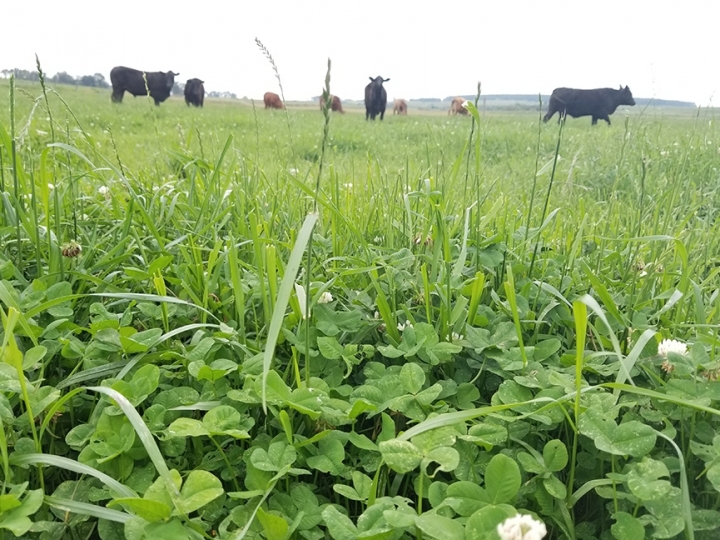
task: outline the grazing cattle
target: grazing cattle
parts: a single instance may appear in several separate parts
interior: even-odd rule
[[[365,96],[366,120],[369,119],[375,120],[375,118],[379,113],[381,122],[383,119],[387,104],[387,93],[383,86],[383,82],[389,81],[390,79],[384,79],[380,76],[375,78],[369,77],[371,82],[365,87]]]
[[[408,114],[407,113],[407,102],[403,99],[396,99],[394,102],[393,110],[393,114],[404,115]]]
[[[589,90],[566,88],[558,88],[553,91],[549,101],[548,110],[543,120],[547,122],[556,112],[560,112],[559,121],[565,113],[574,118],[585,116],[592,116],[592,125],[597,124],[598,119],[604,120],[610,125],[609,115],[614,113],[618,106],[623,105],[634,106],[635,102],[628,85],[617,90],[610,88],[589,89]]]
[[[344,114],[344,111],[342,107],[341,101],[338,97],[333,95],[331,98],[330,107],[331,111],[340,113]],[[324,106],[324,101],[322,95],[320,98],[320,109],[322,110]]]
[[[463,115],[467,115],[468,111],[462,105],[466,100],[461,97],[456,97],[452,99],[450,107],[448,114],[456,115],[458,114]]]
[[[285,107],[279,95],[275,93],[271,92],[266,92],[264,95],[264,101],[265,109],[271,108],[272,109],[284,109]]]
[[[169,97],[174,84],[174,77],[180,74],[171,71],[167,72],[145,72],[127,67],[119,66],[112,69],[110,75],[113,90],[112,95],[112,101],[118,103],[122,102],[125,90],[135,96],[148,95],[148,90],[156,105],[158,105]]]
[[[202,107],[204,102],[204,97],[205,93],[204,86],[204,81],[196,78],[187,80],[184,90],[184,95],[187,106],[193,105],[196,107]]]

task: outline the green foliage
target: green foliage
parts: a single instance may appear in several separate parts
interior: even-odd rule
[[[144,99],[111,105],[107,91],[83,88],[61,93],[24,82],[0,95],[0,531],[23,538],[240,539],[497,539],[497,525],[521,512],[546,523],[549,538],[591,540],[650,538],[714,538],[720,529],[720,364],[718,360],[718,127],[702,110],[694,117],[664,117],[647,109],[607,129],[568,120],[561,134],[529,114],[484,115],[473,105],[470,118],[412,114],[369,125],[350,106],[345,116],[297,108],[278,114],[248,104],[207,100],[204,110],[191,110],[172,98],[151,114]],[[669,351],[660,342],[671,337],[689,345]]]

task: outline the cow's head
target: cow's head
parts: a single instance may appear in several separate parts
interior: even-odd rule
[[[172,89],[174,84],[174,77],[180,74],[172,72],[174,71],[170,71],[164,74],[165,76],[166,86],[168,89]]]
[[[625,86],[624,88],[621,86],[619,91],[620,103],[624,105],[634,106],[636,104],[631,92],[629,86]]]
[[[379,76],[378,76],[374,78],[373,77],[369,77],[369,78],[375,85],[382,86],[383,82],[386,82],[390,80],[389,78],[383,79],[383,77]]]

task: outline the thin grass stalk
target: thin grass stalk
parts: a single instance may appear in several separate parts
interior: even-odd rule
[[[544,222],[554,181],[561,143],[563,130],[566,119],[566,115],[563,113],[560,118],[560,123],[557,140],[556,149],[554,154],[552,170],[549,184],[546,195],[540,222]],[[539,240],[536,239],[533,251],[533,253],[528,273],[528,277],[532,278],[533,270],[537,255],[539,244]]]
[[[538,176],[540,153],[540,147],[542,128],[542,98],[541,94],[538,94],[538,100],[539,104],[538,109],[538,129],[536,145],[536,153],[534,171],[530,200],[528,208],[527,218],[523,246],[523,253],[527,248],[527,244],[531,221],[532,211],[534,204],[534,200],[536,191]]]
[[[0,351],[0,358],[4,359],[16,369],[22,396],[36,452],[42,453],[42,446],[37,431],[30,397],[23,368],[23,356],[17,345],[14,330],[15,326],[20,318],[20,312],[13,307],[9,307],[7,316],[2,312],[2,318],[4,322],[4,339]],[[38,475],[41,487],[44,491],[44,477],[42,465],[38,464]]]
[[[471,128],[468,143],[468,149],[466,163],[465,179],[464,182],[463,198],[465,201],[467,194],[468,182],[470,167],[470,159],[472,152],[472,143],[475,130],[476,120],[475,116],[471,114]],[[477,91],[474,102],[474,105],[476,110],[481,93],[481,84],[478,80],[477,87]],[[479,129],[479,121],[478,123],[478,131]]]
[[[506,295],[511,311],[518,340],[523,366],[523,372],[527,368],[528,360],[525,349],[520,320],[515,291],[515,287],[514,276],[511,263],[508,263],[506,267],[507,269],[507,280],[504,284]]]
[[[285,99],[284,92],[279,71],[272,55],[262,42],[256,37],[255,40],[256,44],[270,63],[277,79],[283,104],[289,137],[290,147],[292,154],[292,160],[295,165],[295,159],[294,148],[292,142],[292,135],[288,111],[285,105],[286,100]]]
[[[15,121],[15,77],[13,72],[10,77],[10,81],[9,85],[10,91],[10,124],[11,130],[10,134],[11,144],[11,156],[13,176],[14,193],[17,207],[16,214],[16,231],[17,253],[16,265],[19,270],[23,268],[21,233],[21,215],[23,207],[22,195],[20,191],[19,180],[17,172],[16,128]]]
[[[570,467],[567,486],[568,504],[571,503],[574,481],[576,464],[579,433],[580,401],[582,384],[582,377],[586,332],[587,334],[587,307],[585,303],[576,300],[573,304],[573,314],[575,322],[576,336],[575,384],[574,418],[573,443],[571,452]]]
[[[323,91],[322,98],[324,105],[322,110],[324,117],[323,135],[321,143],[321,150],[313,200],[313,214],[318,215],[318,200],[327,142],[329,135],[330,112],[331,98],[330,90],[331,60],[332,59],[328,58],[328,66],[325,79],[325,86]],[[310,379],[310,366],[311,362],[310,358],[310,311],[312,268],[312,259],[313,237],[311,233],[308,243],[307,250],[305,285],[306,293],[306,304],[305,309],[308,319],[305,320],[305,374],[306,384],[309,385]]]

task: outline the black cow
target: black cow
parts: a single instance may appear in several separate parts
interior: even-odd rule
[[[390,79],[384,79],[380,76],[375,78],[369,77],[371,82],[365,87],[365,96],[366,120],[369,118],[375,121],[375,118],[379,113],[381,122],[383,120],[387,102],[387,93],[383,86],[383,82],[389,81]]]
[[[110,76],[113,89],[112,96],[112,102],[121,103],[126,90],[134,96],[148,95],[148,89],[150,95],[154,100],[156,105],[158,105],[169,97],[174,84],[174,77],[180,73],[168,72],[145,72],[131,68],[119,66],[111,70]],[[143,75],[144,73],[147,80],[147,88]]]
[[[575,118],[583,116],[592,116],[592,125],[597,124],[598,119],[604,120],[610,125],[609,115],[614,113],[619,105],[635,106],[635,102],[628,86],[620,86],[619,90],[608,88],[591,89],[587,90],[567,88],[558,88],[553,91],[549,103],[547,113],[542,121],[546,122],[558,111],[561,119],[563,113]]]
[[[186,103],[189,107],[192,103],[195,107],[203,107],[205,91],[203,85],[205,81],[195,78],[187,80],[184,90],[184,95]]]

